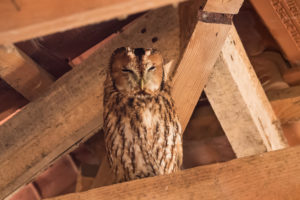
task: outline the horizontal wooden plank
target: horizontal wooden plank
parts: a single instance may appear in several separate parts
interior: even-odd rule
[[[29,57],[19,49],[13,45],[8,45],[0,47],[0,77],[5,81],[17,91],[30,101],[36,98],[40,93],[48,88],[54,81],[54,77],[47,72],[39,66]]]
[[[207,84],[205,90],[206,94],[215,113],[219,120],[234,151],[238,157],[253,155],[267,151],[275,150],[283,148],[287,146],[279,121],[276,117],[261,85],[249,60],[234,26],[225,42],[218,60],[215,65],[214,71]]]
[[[83,63],[67,73],[53,84],[47,92],[31,103],[0,127],[0,199],[6,196],[19,187],[30,180],[43,169],[48,166],[51,162],[64,153],[69,151],[79,143],[83,141],[102,127],[102,109],[103,85],[106,75],[106,71],[111,53],[117,48],[121,46],[143,47],[147,48],[152,47],[158,48],[162,53],[168,67],[174,66],[177,62],[179,55],[179,31],[177,9],[170,6],[153,11],[146,14],[138,19],[124,30],[119,36],[111,40]],[[153,44],[152,37],[157,37],[158,40]],[[141,33],[142,28],[146,28],[146,33]]]
[[[45,0],[41,1],[37,0],[4,0],[0,2],[0,44],[6,44],[29,39],[61,31],[63,31],[81,26],[116,18],[124,18],[128,15],[172,4],[176,6],[179,3],[186,0],[112,0],[108,1],[102,0],[66,0],[62,1],[58,0]],[[243,1],[243,0],[218,1],[214,0],[208,0],[205,11],[214,12],[229,13],[233,14],[237,13]]]
[[[170,175],[160,176],[133,181],[95,189],[80,193],[75,193],[50,199],[52,200],[75,200],[118,199],[137,199],[141,200],[146,199],[179,199],[184,200],[188,199],[217,200],[223,199],[240,200],[266,199],[279,200],[285,199],[294,200],[299,199],[300,191],[300,146],[296,147],[233,160],[228,162],[198,167],[178,172]]]
[[[0,3],[0,43],[11,43],[49,34],[52,33],[98,22],[118,17],[126,17],[127,15],[139,12],[164,6],[170,4],[176,4],[183,0],[109,0],[111,1],[103,0],[42,0],[2,0]]]
[[[272,106],[275,113],[280,120],[282,124],[292,123],[300,120],[300,86],[295,86],[293,87],[280,90],[269,91],[267,94]]]

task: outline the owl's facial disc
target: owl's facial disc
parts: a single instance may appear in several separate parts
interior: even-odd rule
[[[132,95],[137,94],[143,94],[147,93],[149,94],[154,93],[160,89],[163,79],[163,63],[162,56],[156,51],[152,49],[147,49],[147,50],[139,48],[138,49],[126,48],[118,48],[114,53],[111,59],[111,71],[110,75],[115,86],[121,93]]]

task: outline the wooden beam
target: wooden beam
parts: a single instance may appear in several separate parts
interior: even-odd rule
[[[266,151],[275,150],[287,147],[287,144],[283,135],[279,120],[276,117],[262,87],[254,71],[236,31],[234,27],[226,40],[219,58],[215,65],[214,71],[207,84],[205,90],[207,96],[226,134],[237,157],[241,157],[258,154]]]
[[[221,199],[243,200],[262,199],[271,199],[275,200],[286,199],[295,200],[299,198],[300,184],[300,146],[291,148],[233,160],[225,163],[221,163],[194,168],[182,171],[169,175],[147,178],[95,189],[80,193],[75,193],[63,196],[52,198],[47,200],[83,200],[87,199],[91,200],[102,199],[137,199],[141,200],[146,199],[163,199],[167,200],[176,199],[180,199],[184,200],[191,199],[214,200]]]
[[[190,7],[186,7],[182,6],[180,15],[181,17],[181,43],[188,41],[175,75],[173,79],[173,87],[172,96],[175,101],[175,104],[183,130],[184,130],[189,120],[196,105],[203,90],[204,86],[207,82],[219,53],[221,50],[228,33],[231,27],[230,23],[231,19],[230,15],[222,15],[221,20],[226,19],[229,24],[218,22],[207,21],[205,22],[201,21],[206,17],[208,17],[209,13],[198,11],[199,1],[195,0],[196,4],[189,4]],[[203,10],[210,11],[213,0],[208,0],[203,7]],[[227,12],[232,13],[238,12],[240,6],[236,6]],[[243,0],[234,1],[241,6]],[[217,15],[212,15],[212,19],[217,18],[220,20]],[[224,5],[218,3],[219,8],[223,7]],[[196,11],[193,16],[192,10]],[[188,12],[188,16],[184,14]],[[198,22],[193,20],[198,19]],[[184,96],[182,92],[182,91],[184,91]]]
[[[177,70],[173,80],[173,89],[172,96],[175,100],[175,104],[180,121],[184,130],[189,120],[203,90],[204,86],[208,80],[208,78],[212,71],[215,62],[221,50],[223,45],[231,26],[227,24],[222,24],[206,23],[199,21],[197,24],[182,58],[180,62]]]
[[[0,2],[0,44],[6,44],[24,40],[74,28],[81,26],[112,19],[117,17],[124,18],[128,15],[164,6],[171,4],[175,5],[185,0],[113,0],[109,1],[101,0],[89,0],[85,1],[81,0],[67,0],[63,1],[57,0],[46,0],[42,1],[36,0],[20,0],[16,1],[5,0]],[[233,14],[237,13],[241,4],[242,0],[228,1],[219,1],[215,2],[210,0],[206,11],[231,13]]]
[[[48,73],[40,67],[29,57],[19,49],[13,45],[8,45],[4,46],[0,46],[0,77],[10,85],[17,91],[30,101],[34,99],[43,91],[47,88],[54,82],[54,78]]]
[[[123,18],[130,14],[156,8],[170,4],[176,4],[183,0],[112,0],[108,1],[104,0],[45,0],[41,1],[37,0],[20,0],[16,1],[4,0],[0,2],[0,43],[10,43],[45,35],[73,28],[119,17]]]
[[[175,5],[185,0],[112,0],[108,1],[104,0],[63,0],[45,0],[41,1],[37,0],[20,0],[16,1],[4,0],[0,2],[0,44],[6,43],[6,44],[46,35],[60,31],[63,31],[81,26],[112,19],[117,17],[124,18],[128,15],[164,6],[171,4]],[[233,14],[237,13],[241,4],[242,0],[228,1],[219,1],[215,2],[211,0],[209,2],[211,10],[207,8],[207,11],[213,11],[229,12]]]
[[[293,86],[295,87],[287,88],[282,90],[270,91],[267,94],[272,106],[274,111],[276,115],[280,120],[282,124],[286,124],[296,122],[300,120],[300,86]]]
[[[36,100],[29,104],[22,110],[0,127],[0,199],[6,196],[19,187],[28,182],[57,158],[63,154],[75,148],[77,144],[85,140],[102,127],[102,109],[103,85],[106,75],[106,71],[111,53],[117,48],[121,46],[144,47],[153,47],[157,48],[162,52],[168,67],[171,67],[177,63],[179,55],[179,34],[177,10],[171,6],[152,11],[139,18],[132,24],[125,29],[119,36],[114,38],[106,44],[104,48],[99,49],[94,55],[89,57],[86,61],[66,74],[52,85],[49,90]],[[155,37],[158,39],[154,44],[151,40]],[[143,28],[147,30],[145,33],[140,33]]]

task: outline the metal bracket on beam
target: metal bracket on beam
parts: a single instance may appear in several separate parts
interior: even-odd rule
[[[232,22],[233,14],[216,13],[204,11],[203,10],[199,10],[198,13],[198,20],[207,23],[224,24],[232,24]]]

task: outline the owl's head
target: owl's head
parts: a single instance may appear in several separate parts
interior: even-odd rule
[[[163,59],[159,52],[154,49],[135,48],[125,47],[117,48],[112,55],[110,65],[110,72],[111,78],[115,87],[119,92],[127,94],[152,94],[162,89],[163,85],[164,74],[163,65]]]

